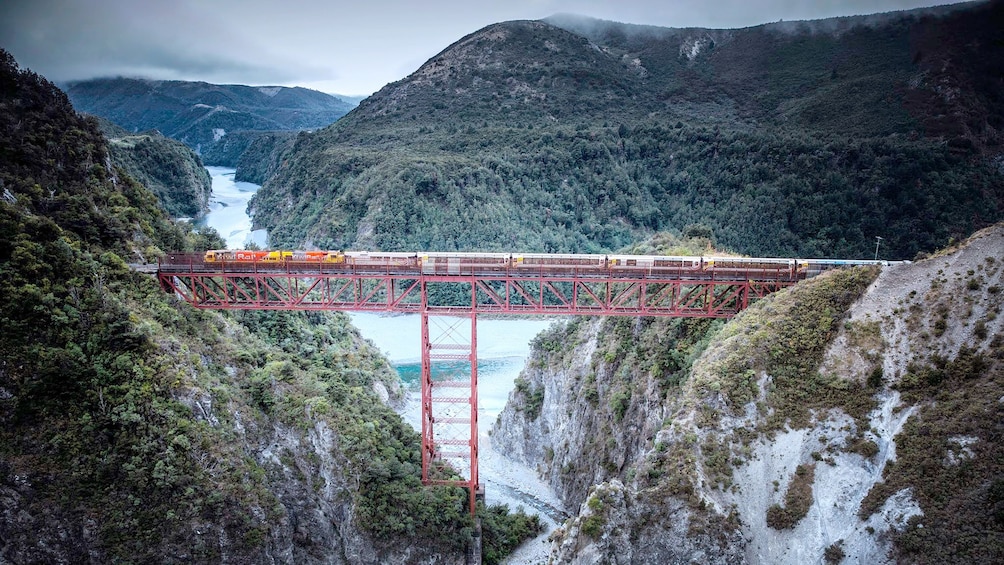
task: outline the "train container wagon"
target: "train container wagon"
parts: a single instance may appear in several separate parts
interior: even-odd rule
[[[426,252],[419,255],[423,274],[456,275],[487,273],[497,273],[506,271],[511,263],[511,255],[507,253],[489,252]]]
[[[598,272],[607,270],[607,255],[589,254],[512,254],[512,266],[517,271],[552,273],[587,272]]]
[[[608,267],[611,273],[631,276],[656,277],[690,277],[703,275],[701,257],[693,256],[655,256],[633,255],[608,255]]]
[[[381,252],[359,251],[347,251],[342,254],[345,264],[357,271],[367,271],[374,270],[382,272],[401,269],[407,270],[412,269],[417,270],[419,266],[418,254],[413,252]]]
[[[670,276],[688,278],[698,277],[702,272],[703,262],[702,257],[684,256],[662,256],[654,258],[652,270],[652,274],[656,276]]]
[[[652,256],[632,255],[607,255],[607,266],[612,269],[618,269],[622,268],[627,269],[648,269],[654,266],[656,257]]]
[[[778,279],[789,279],[795,277],[797,272],[797,263],[796,259],[776,258],[760,258],[712,256],[703,258],[703,267],[705,271],[713,273],[717,277],[742,279],[752,277],[756,278],[767,276]]]

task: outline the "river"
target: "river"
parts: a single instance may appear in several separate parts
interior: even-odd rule
[[[265,230],[251,230],[252,220],[247,213],[248,202],[260,187],[252,183],[234,181],[235,169],[223,167],[206,167],[212,178],[212,192],[210,197],[208,213],[194,222],[198,226],[207,226],[215,228],[226,241],[228,249],[244,249],[247,245],[252,243],[260,248],[267,248],[267,235]]]
[[[539,333],[551,325],[552,320],[530,319],[493,319],[478,319],[477,326],[478,336],[479,420],[488,424],[493,422],[504,407],[515,380],[524,365],[530,350],[530,341]],[[349,313],[353,324],[382,351],[401,376],[403,382],[410,388],[418,389],[420,374],[420,317],[416,315],[384,315],[367,312]]]
[[[521,506],[529,513],[538,513],[547,529],[542,535],[521,547],[506,563],[540,563],[547,558],[546,536],[565,518],[565,511],[549,487],[538,478],[532,469],[501,456],[494,451],[487,432],[504,406],[529,353],[531,339],[551,324],[550,320],[516,318],[512,319],[479,319],[477,323],[478,336],[478,384],[480,433],[479,442],[479,472],[485,487],[486,501],[490,504],[504,503],[514,509]],[[403,418],[415,428],[420,428],[420,408],[418,384],[421,345],[420,318],[416,315],[385,315],[368,313],[349,313],[353,325],[383,353],[397,370],[409,392],[409,401],[400,412]],[[213,179],[209,213],[196,221],[196,225],[213,227],[225,238],[229,249],[242,249],[251,243],[263,248],[268,247],[266,230],[251,230],[252,220],[246,211],[249,201],[260,186],[251,183],[234,181],[235,169],[223,167],[206,167]]]

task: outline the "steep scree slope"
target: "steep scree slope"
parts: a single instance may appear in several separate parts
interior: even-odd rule
[[[1004,420],[1004,319],[1000,315],[1004,276],[1004,224],[981,231],[960,246],[923,261],[881,270],[833,272],[762,300],[719,329],[699,326],[681,334],[669,321],[584,321],[570,324],[543,336],[492,432],[496,448],[537,467],[570,505],[580,504],[580,512],[556,538],[552,558],[559,563],[744,562],[799,563],[851,559],[863,562],[994,562],[1004,557],[1004,485],[1001,481],[1004,450],[999,423]],[[710,344],[691,346],[712,335]],[[691,369],[687,357],[699,354]]]

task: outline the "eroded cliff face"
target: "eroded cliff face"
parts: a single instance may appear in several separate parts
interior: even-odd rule
[[[400,563],[451,565],[462,565],[466,561],[461,553],[437,550],[434,540],[417,545],[376,538],[361,525],[356,496],[362,486],[356,467],[345,452],[345,441],[323,416],[311,418],[308,426],[291,426],[272,419],[243,421],[238,413],[232,413],[234,433],[249,454],[265,472],[265,483],[281,508],[274,509],[280,515],[271,522],[268,540],[260,557],[262,562],[285,563],[365,564]],[[374,393],[387,399],[388,392],[384,382],[378,381],[374,383]],[[386,383],[393,386],[391,400],[398,400],[396,375]]]
[[[648,563],[673,561],[738,562],[742,542],[728,515],[711,514],[675,468],[655,468],[645,462],[667,420],[685,402],[679,385],[692,363],[723,323],[707,320],[633,319],[576,319],[537,337],[532,355],[507,405],[492,428],[492,441],[498,450],[537,469],[568,508],[581,507],[580,514],[557,533],[554,549],[556,562],[589,563]]]
[[[999,426],[1004,417],[1002,297],[1004,265],[1004,226],[978,233],[960,247],[925,260],[875,271],[844,271],[827,274],[760,301],[719,330],[711,325],[673,333],[671,321],[582,321],[542,336],[516,390],[493,430],[493,442],[501,450],[537,467],[569,506],[580,510],[554,537],[552,563],[743,563],[896,562],[992,561],[1004,558],[1004,459]],[[715,334],[707,348],[701,339]],[[700,355],[691,367],[686,357]]]
[[[538,470],[566,505],[574,507],[582,503],[590,487],[612,477],[624,478],[633,472],[632,464],[649,449],[672,406],[674,384],[686,369],[694,348],[706,346],[705,334],[709,335],[721,324],[705,320],[623,319],[574,319],[551,329],[536,339],[532,356],[517,382],[508,404],[492,428],[492,442],[504,453]]]

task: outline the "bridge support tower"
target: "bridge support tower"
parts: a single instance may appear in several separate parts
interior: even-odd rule
[[[428,485],[434,484],[460,486],[468,489],[470,514],[474,517],[480,487],[478,470],[477,315],[473,312],[451,315],[430,314],[427,308],[427,295],[424,281],[421,288],[422,299],[421,323],[422,343],[421,375],[422,461],[422,483]]]

